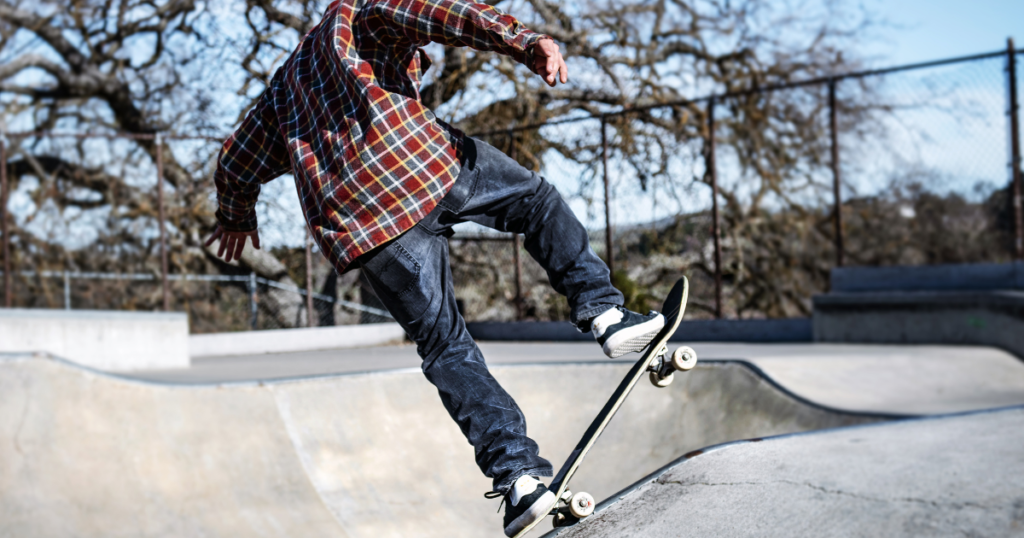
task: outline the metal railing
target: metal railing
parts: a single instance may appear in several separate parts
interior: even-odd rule
[[[255,330],[258,326],[259,316],[259,286],[269,287],[296,295],[312,311],[313,300],[335,305],[353,312],[370,314],[384,319],[393,320],[393,316],[386,310],[342,299],[295,286],[285,284],[259,276],[254,272],[247,275],[213,275],[171,274],[164,276],[140,273],[113,273],[70,271],[20,271],[16,274],[25,278],[41,278],[60,279],[62,283],[64,310],[73,310],[71,287],[73,280],[94,280],[152,282],[164,279],[169,282],[220,282],[244,284],[249,298],[249,311],[251,315],[250,327]],[[7,277],[7,272],[0,272],[0,276]]]
[[[740,97],[812,87],[824,87],[827,93],[830,168],[832,177],[832,196],[830,218],[833,231],[834,266],[842,266],[847,262],[843,216],[843,181],[841,173],[842,148],[839,138],[841,109],[837,103],[837,91],[845,81],[1002,58],[1006,58],[1006,115],[1009,132],[1008,167],[1010,171],[1013,241],[1013,257],[1024,259],[1024,218],[1022,214],[1021,159],[1016,55],[1021,53],[1009,39],[1005,51],[843,74],[727,92],[714,93],[692,99],[630,107],[591,116],[567,118],[535,124],[521,125],[493,131],[474,133],[477,137],[507,137],[509,155],[515,158],[517,134],[545,128],[600,121],[600,177],[603,184],[604,220],[604,237],[603,254],[614,275],[616,268],[616,228],[612,219],[613,194],[611,189],[608,127],[611,121],[646,111],[699,104],[706,104],[707,150],[704,154],[704,163],[711,190],[710,231],[714,288],[713,315],[723,317],[723,254],[719,183],[719,165],[716,160],[717,121],[716,108]],[[18,138],[91,138],[151,140],[155,143],[156,196],[158,213],[160,270],[158,275],[134,275],[129,278],[160,281],[163,308],[169,311],[172,300],[170,283],[174,281],[203,280],[247,283],[254,290],[256,285],[286,288],[263,277],[212,275],[177,275],[169,272],[164,189],[163,145],[169,140],[196,140],[221,141],[216,137],[163,133],[139,134],[113,133],[80,133],[49,131],[0,132],[0,232],[2,239],[4,306],[12,306],[12,275],[17,274],[68,280],[78,278],[109,278],[112,273],[33,271],[15,271],[11,265],[8,205],[9,195],[7,140]],[[467,243],[486,241],[511,241],[513,250],[514,292],[511,300],[517,320],[525,317],[527,288],[521,256],[522,246],[520,236],[510,235],[503,239],[492,237],[455,237]],[[333,301],[344,307],[380,316],[388,316],[383,310],[314,293],[311,279],[307,276],[304,288],[287,286],[287,290],[304,298],[309,324],[314,321],[314,300]],[[312,245],[306,239],[306,275],[312,275]],[[69,285],[65,284],[65,297],[69,297]]]

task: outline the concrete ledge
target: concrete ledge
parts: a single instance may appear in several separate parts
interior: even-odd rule
[[[121,312],[109,311],[25,309],[0,309],[0,352],[30,352],[43,351],[95,369],[117,371],[156,369],[185,368],[190,364],[188,349],[188,319],[185,313]]]
[[[846,267],[831,269],[831,288],[833,292],[911,291],[994,290],[1024,289],[1024,261],[1000,264],[966,264],[923,266],[862,267]]]
[[[705,320],[683,321],[671,341],[676,342],[695,342],[704,341],[727,342],[811,342],[813,336],[812,323],[809,318],[788,319],[720,320]],[[579,333],[569,322],[475,322],[467,324],[467,328],[474,339],[484,341],[593,341],[593,336],[588,333]]]
[[[896,293],[834,293],[814,297],[813,339],[819,342],[945,344],[963,344],[995,346],[1024,359],[1024,291],[954,291],[920,291]]]
[[[373,346],[403,340],[406,334],[398,323],[381,323],[343,326],[288,329],[193,335],[188,338],[188,352],[191,357],[227,356],[306,351],[341,348]]]

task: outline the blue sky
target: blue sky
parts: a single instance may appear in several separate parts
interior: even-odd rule
[[[1016,49],[1024,48],[1024,0],[865,0],[865,6],[895,27],[882,30],[884,39],[876,43],[866,44],[864,50],[873,55],[878,55],[877,65],[903,64],[1005,49],[1007,37],[1014,37]]]

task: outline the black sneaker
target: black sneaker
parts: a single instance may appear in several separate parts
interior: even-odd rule
[[[504,497],[503,503],[505,507],[504,524],[504,533],[510,538],[537,520],[547,516],[557,502],[554,493],[548,490],[546,486],[537,479],[531,476],[525,475],[515,481],[512,487]]]
[[[664,316],[657,312],[652,311],[646,316],[628,310],[620,306],[616,307],[598,316],[591,321],[591,329],[598,343],[602,345],[604,353],[611,358],[616,358],[630,352],[639,352],[644,350],[664,326],[665,322]]]

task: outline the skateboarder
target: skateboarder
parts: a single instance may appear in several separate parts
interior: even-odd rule
[[[471,221],[503,232],[524,233],[526,250],[545,268],[553,288],[569,299],[571,321],[582,331],[591,331],[610,358],[644,348],[665,323],[661,314],[640,315],[622,308],[623,296],[611,286],[608,268],[591,249],[586,231],[552,185],[486,143],[473,139],[434,116],[420,101],[420,82],[431,61],[420,47],[432,42],[502,53],[527,66],[550,86],[568,82],[567,66],[552,38],[533,32],[494,7],[465,0],[338,0],[329,5],[321,22],[308,33],[270,81],[261,98],[222,148],[215,177],[219,225],[206,244],[219,240],[218,255],[229,261],[239,259],[247,238],[259,249],[255,206],[262,183],[292,172],[309,230],[338,273],[360,267],[377,295],[417,346],[425,376],[437,388],[443,404],[475,450],[477,465],[493,482],[491,497],[503,496],[506,534],[511,536],[546,513],[556,499],[537,478],[552,475],[551,463],[540,457],[537,444],[527,436],[524,416],[514,401],[492,377],[456,306],[447,242],[456,223]]]

